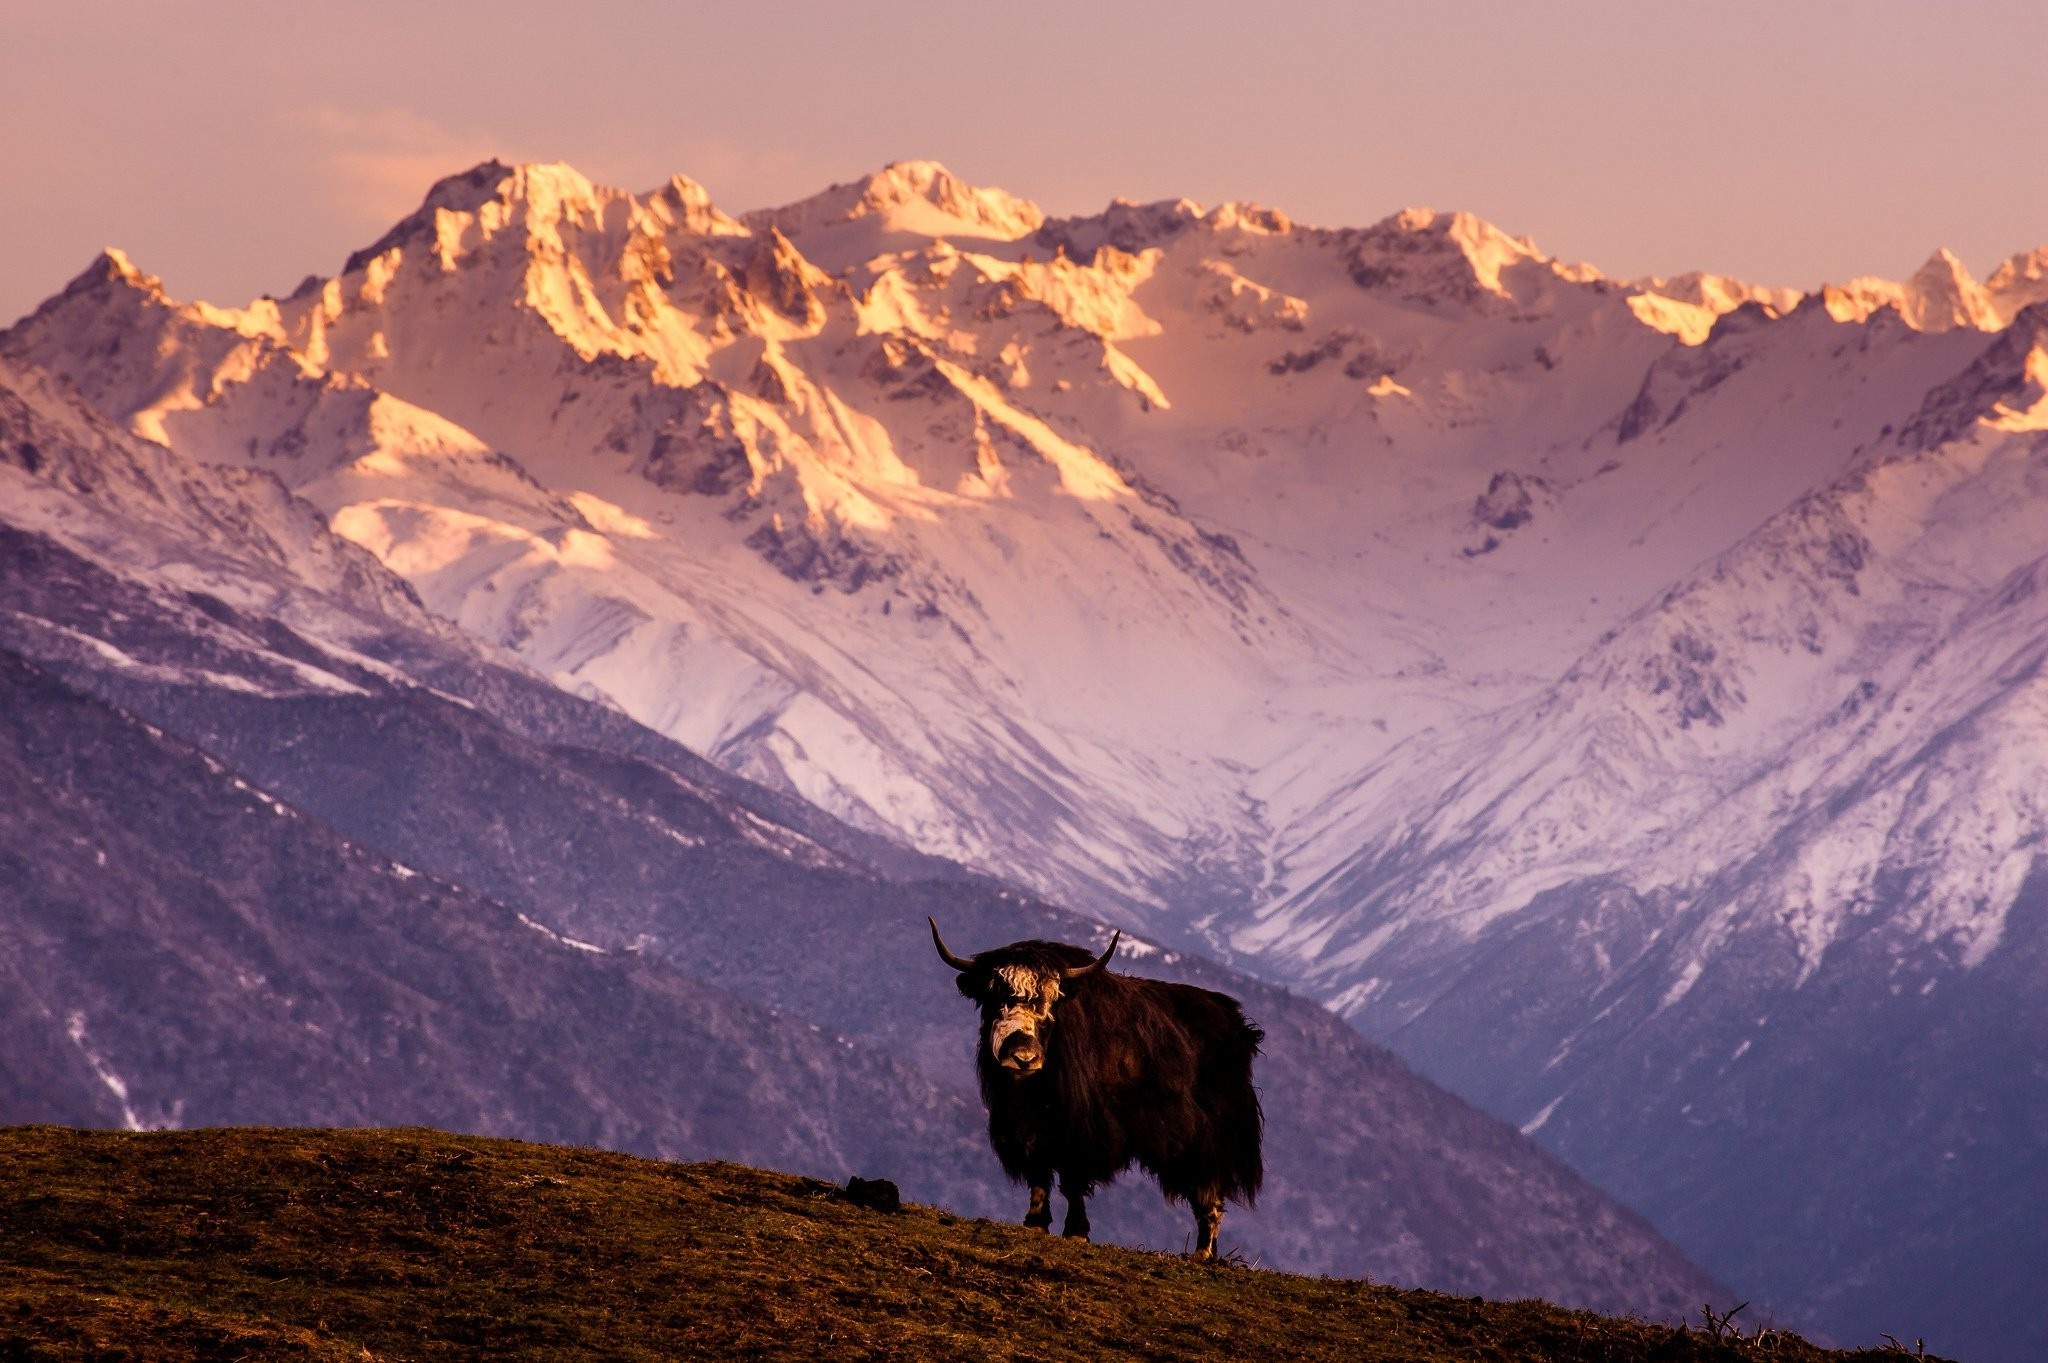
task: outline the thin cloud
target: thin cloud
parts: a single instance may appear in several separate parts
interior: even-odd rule
[[[417,207],[431,183],[500,152],[492,138],[471,131],[453,130],[409,109],[350,110],[329,106],[318,106],[294,112],[292,121],[314,145],[329,202],[338,215],[366,227],[384,227]]]
[[[352,109],[328,105],[294,110],[285,117],[291,131],[310,145],[317,173],[331,210],[352,228],[381,229],[415,209],[433,182],[494,156],[513,157],[503,140],[474,130],[453,128],[407,108]],[[602,134],[582,139],[571,163],[599,181],[634,190],[647,190],[678,171],[710,187],[721,203],[742,209],[784,202],[881,166],[850,166],[784,146],[751,146],[719,137],[696,137],[657,147],[641,139],[618,139]]]

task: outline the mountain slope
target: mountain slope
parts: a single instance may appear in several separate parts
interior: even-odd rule
[[[1291,957],[1374,1036],[1614,1186],[1731,1279],[1783,1284],[1777,1304],[1841,1330],[1885,1300],[1920,1300],[1962,1322],[1958,1346],[1991,1357],[2025,1351],[2023,1284],[1996,1265],[2024,1261],[2048,1186],[2026,1171],[2048,1114],[2037,1035],[2039,848],[2048,829],[2042,665],[2048,654],[2040,525],[2048,522],[2048,441],[2040,407],[2040,319],[2027,314],[1836,484],[1792,507],[1588,652],[1543,699],[1381,767],[1331,806],[1343,810],[1300,851],[1342,850],[1239,939]],[[1817,1263],[1811,1244],[1852,1224],[1921,1226],[1915,1250],[1856,1236]],[[1745,1214],[1762,1191],[1800,1230],[1759,1236]]]
[[[6,1059],[0,1063],[3,1118],[142,1128],[240,1122],[382,1124],[416,1121],[677,1154],[740,1150],[826,1172],[898,1161],[947,1197],[976,1201],[980,1149],[964,1099],[882,1059],[632,957],[595,953],[335,835],[218,764],[9,655],[0,656],[0,779],[7,786]]]
[[[1494,1356],[1533,1360],[1846,1359],[1878,1356],[1829,1352],[1739,1319],[1740,1336],[1562,1311],[1541,1302],[1491,1303],[1351,1282],[1198,1266],[1184,1259],[1083,1245],[914,1205],[887,1213],[866,1208],[829,1183],[727,1164],[681,1165],[431,1132],[235,1131],[128,1136],[29,1128],[0,1134],[0,1247],[8,1272],[0,1293],[0,1347],[48,1358],[86,1358],[123,1344],[165,1359],[284,1353],[308,1358],[473,1357],[481,1350],[558,1358],[774,1357],[1175,1359],[1217,1356],[1426,1360]]]

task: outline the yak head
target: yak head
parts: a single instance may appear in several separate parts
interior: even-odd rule
[[[1117,950],[1120,930],[1100,956],[1090,960],[1078,948],[1042,941],[1020,942],[965,958],[952,953],[941,937],[935,921],[928,919],[939,956],[958,973],[957,988],[982,1009],[981,1050],[984,1064],[992,1064],[1020,1079],[1037,1074],[1045,1065],[1062,989],[1103,969]]]

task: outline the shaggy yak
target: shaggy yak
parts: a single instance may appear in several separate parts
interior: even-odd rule
[[[1007,1174],[1031,1189],[1024,1225],[1050,1230],[1053,1176],[1068,1201],[1063,1235],[1087,1238],[1086,1198],[1135,1162],[1155,1175],[1167,1199],[1185,1202],[1195,1214],[1195,1258],[1214,1259],[1225,1199],[1252,1206],[1262,1182],[1262,1115],[1251,1072],[1263,1032],[1245,1019],[1237,999],[1197,987],[1112,973],[1106,968],[1120,941],[1119,932],[1099,958],[1069,944],[1027,940],[962,958],[948,949],[932,920],[933,939],[941,958],[958,972],[958,990],[982,1010],[977,1065],[993,1149]]]

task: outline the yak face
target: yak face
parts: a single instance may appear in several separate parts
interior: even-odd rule
[[[1020,1079],[1037,1073],[1045,1063],[1061,981],[1057,974],[1041,972],[1023,964],[1002,965],[977,981],[977,1001],[981,1004],[984,1042],[992,1059]]]
[[[957,983],[961,993],[978,1004],[982,1015],[981,1040],[988,1061],[1019,1080],[1040,1073],[1047,1061],[1056,1008],[1066,987],[1101,971],[1116,952],[1121,932],[1114,934],[1107,949],[1092,961],[1085,951],[1051,942],[1024,942],[965,958],[948,949],[932,921],[933,940],[942,960],[959,972]]]

